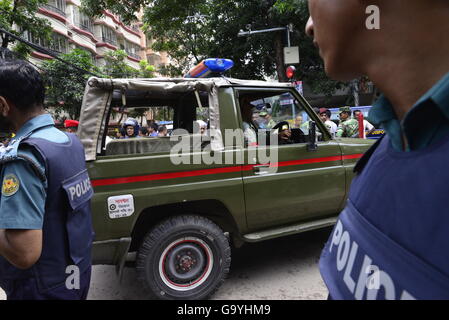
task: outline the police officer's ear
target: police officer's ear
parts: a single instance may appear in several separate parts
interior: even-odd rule
[[[4,116],[5,117],[9,114],[10,106],[7,100],[2,96],[0,96],[0,115]]]

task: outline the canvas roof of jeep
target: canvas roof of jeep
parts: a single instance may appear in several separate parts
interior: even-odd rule
[[[101,145],[102,133],[105,129],[105,117],[107,117],[108,107],[111,103],[114,91],[119,91],[123,93],[131,91],[151,91],[152,94],[160,94],[166,96],[172,94],[193,92],[196,91],[205,91],[209,93],[209,110],[210,114],[211,130],[220,131],[219,122],[219,105],[217,92],[216,88],[235,86],[267,87],[282,88],[291,88],[291,83],[284,83],[250,80],[243,80],[228,78],[198,78],[194,79],[182,78],[161,78],[139,79],[108,79],[92,77],[88,80],[85,91],[83,100],[80,120],[80,124],[78,130],[79,137],[85,149],[86,157],[86,161],[91,161],[96,159],[97,153],[101,153]],[[212,150],[218,150],[223,148],[223,142],[220,136],[211,142]],[[126,106],[126,94],[123,101]]]

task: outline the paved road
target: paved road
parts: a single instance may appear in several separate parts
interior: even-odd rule
[[[277,299],[300,300],[318,300],[327,298],[327,290],[320,277],[317,264],[321,250],[330,233],[330,228],[284,238],[267,241],[255,244],[249,244],[239,249],[234,250],[230,274],[225,283],[212,298],[219,299],[252,300],[256,299],[267,300]],[[114,267],[108,266],[95,266],[89,295],[89,299],[104,299],[108,300],[123,299],[146,299],[146,293],[137,281],[134,269],[126,269],[121,286],[115,275]],[[0,300],[3,295],[0,291]]]

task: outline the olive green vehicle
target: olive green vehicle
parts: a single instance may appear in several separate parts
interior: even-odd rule
[[[193,79],[105,79],[91,78],[87,85],[82,108],[78,134],[85,148],[87,165],[95,193],[92,201],[93,221],[96,234],[93,253],[94,264],[116,265],[120,274],[126,264],[137,267],[138,276],[153,298],[172,299],[204,299],[214,293],[227,277],[231,262],[231,246],[239,247],[245,243],[261,241],[334,225],[338,213],[343,209],[356,162],[373,142],[361,139],[333,139],[305,99],[289,84],[239,80],[224,78]],[[163,111],[173,122],[173,131],[169,137],[114,139],[108,137],[108,126],[116,110],[136,110],[141,109]],[[241,110],[244,98],[251,101],[253,112],[252,120],[259,127],[257,145],[247,146]],[[286,120],[290,125],[292,134],[290,144],[278,144],[278,132],[265,127],[269,119],[273,124]],[[200,119],[206,122],[209,130],[204,134],[195,123]]]

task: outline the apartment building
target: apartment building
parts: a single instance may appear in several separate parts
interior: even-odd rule
[[[124,50],[127,54],[126,62],[133,68],[138,69],[140,60],[147,60],[157,68],[168,63],[168,57],[164,54],[157,53],[147,50],[147,38],[140,28],[142,24],[138,22],[128,25],[124,24],[119,17],[109,12],[105,11],[103,17],[96,19],[92,19],[83,13],[80,9],[81,4],[80,0],[49,0],[47,4],[39,9],[38,16],[46,19],[50,22],[53,29],[53,44],[50,46],[34,35],[24,34],[31,42],[47,47],[58,53],[67,53],[76,48],[84,50],[90,53],[93,61],[96,65],[101,66],[105,64],[104,57],[108,51],[113,51],[120,49]],[[32,62],[37,63],[44,60],[53,58],[49,56],[38,52],[33,52],[31,56]]]

